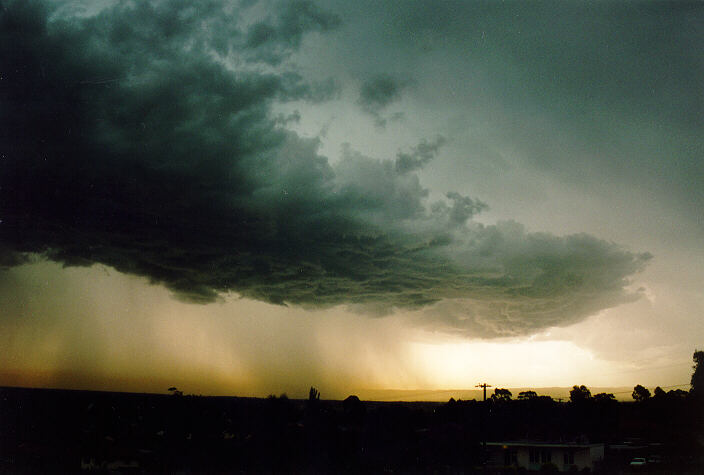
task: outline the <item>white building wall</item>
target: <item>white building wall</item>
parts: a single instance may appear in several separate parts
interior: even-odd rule
[[[574,456],[575,464],[580,470],[586,467],[592,468],[592,459],[590,453],[590,448],[583,448],[576,451]]]
[[[592,463],[596,462],[600,462],[603,461],[604,457],[605,448],[604,444],[599,444],[591,447],[591,455]]]
[[[518,465],[522,467],[529,468],[530,463],[529,462],[529,452],[528,448],[524,447],[518,447],[516,448],[517,452],[517,461]]]
[[[573,465],[580,470],[586,467],[594,468],[594,462],[603,460],[604,454],[604,444],[596,444],[588,447],[547,447],[542,445],[530,446],[512,446],[508,445],[506,449],[499,445],[488,447],[489,453],[490,464],[496,466],[505,466],[505,453],[507,449],[515,451],[517,465],[525,468],[530,471],[539,470],[543,464],[542,460],[530,463],[530,449],[535,450],[539,452],[550,451],[550,462],[557,466],[560,471],[569,471]],[[573,453],[574,464],[565,464],[565,453]]]

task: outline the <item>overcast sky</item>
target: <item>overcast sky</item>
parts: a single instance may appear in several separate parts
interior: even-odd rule
[[[159,391],[173,385],[192,393],[260,395],[284,392],[302,397],[311,384],[332,398],[363,389],[466,388],[483,381],[506,387],[673,385],[689,383],[692,351],[704,347],[704,53],[704,5],[684,2],[405,2],[102,1],[2,1],[0,28],[0,384]]]

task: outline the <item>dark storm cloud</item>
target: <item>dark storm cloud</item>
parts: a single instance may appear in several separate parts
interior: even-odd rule
[[[400,99],[402,90],[409,85],[409,81],[398,79],[386,74],[381,74],[368,79],[361,84],[358,102],[363,110],[375,117],[375,122],[377,126],[382,127],[386,124],[386,120],[381,116],[381,112],[394,102]]]
[[[0,14],[0,159],[0,243],[4,249],[3,265],[17,264],[22,253],[37,253],[67,265],[107,264],[124,273],[141,275],[172,290],[179,299],[208,303],[227,291],[268,302],[320,306],[358,304],[386,311],[462,301],[491,322],[501,322],[507,305],[515,334],[570,321],[631,298],[624,289],[630,275],[641,269],[648,258],[588,236],[559,237],[527,233],[517,224],[483,226],[470,220],[487,205],[454,192],[426,211],[427,192],[414,172],[436,156],[445,139],[424,141],[393,159],[381,160],[363,156],[348,147],[334,167],[318,153],[319,141],[300,137],[280,126],[288,120],[271,113],[273,103],[294,100],[316,101],[315,86],[290,69],[258,68],[255,58],[273,65],[271,50],[280,58],[294,52],[307,32],[332,28],[338,20],[309,3],[286,4],[266,36],[254,26],[245,32],[238,30],[238,11],[219,1],[191,3],[175,1],[121,3],[92,17],[47,19],[47,13],[35,2],[8,2]],[[470,331],[461,316],[445,325]]]
[[[401,173],[411,172],[422,168],[436,156],[441,146],[445,144],[446,139],[439,135],[436,139],[430,142],[426,141],[419,143],[414,149],[407,153],[401,152],[397,153],[396,166],[396,170]]]
[[[377,111],[386,107],[396,100],[400,98],[401,90],[405,87],[406,83],[387,75],[380,75],[369,79],[361,85],[359,101],[362,106],[371,110]]]
[[[444,202],[435,203],[432,208],[433,214],[439,214],[446,215],[450,223],[454,226],[460,226],[464,225],[475,215],[488,208],[487,204],[481,201],[469,197],[463,196],[456,192],[448,192],[446,195],[448,199],[452,201],[452,206],[448,207]]]
[[[246,34],[246,46],[255,50],[256,54],[254,60],[267,62],[273,65],[277,65],[294,51],[298,49],[305,34],[312,31],[325,32],[334,29],[340,25],[341,21],[339,17],[326,11],[309,1],[283,1],[274,8],[278,13],[274,18],[256,23],[250,26]]]

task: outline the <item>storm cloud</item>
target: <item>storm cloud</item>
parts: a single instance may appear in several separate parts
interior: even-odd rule
[[[385,127],[387,119],[382,116],[382,112],[389,106],[400,99],[402,91],[410,84],[410,80],[404,80],[396,78],[387,74],[379,74],[366,80],[361,84],[359,94],[358,103],[364,111],[371,115],[375,118],[375,124],[379,127]]]
[[[300,47],[301,42],[305,34],[315,31],[324,32],[332,30],[338,27],[341,21],[339,17],[324,10],[311,2],[299,1],[295,2],[282,2],[276,6],[279,14],[272,18],[263,21],[259,21],[250,26],[246,33],[246,46],[255,51],[254,61],[262,61],[274,65],[278,65]]]
[[[423,322],[485,337],[530,333],[542,328],[575,322],[591,314],[634,298],[626,289],[631,275],[642,269],[650,257],[588,235],[558,236],[529,232],[513,221],[487,226],[472,220],[487,204],[449,189],[446,200],[432,203],[416,172],[440,155],[445,139],[441,137],[412,144],[392,158],[372,158],[347,147],[335,165],[319,153],[319,139],[303,137],[286,128],[273,112],[273,105],[293,101],[323,102],[334,90],[328,77],[305,80],[287,60],[299,47],[306,34],[332,33],[341,20],[311,3],[297,2],[283,6],[278,17],[248,25],[242,18],[246,10],[221,1],[190,3],[165,1],[120,3],[93,16],[70,17],[53,13],[41,2],[6,2],[0,14],[0,167],[0,246],[3,265],[17,265],[30,253],[69,265],[105,264],[127,274],[140,275],[169,288],[179,299],[206,304],[229,292],[270,303],[325,307],[347,304],[389,313],[395,309],[423,309]],[[361,102],[371,110],[381,110],[398,97],[401,85],[369,83],[362,88]]]

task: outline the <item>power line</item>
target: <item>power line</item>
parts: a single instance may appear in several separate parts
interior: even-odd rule
[[[661,386],[661,389],[672,388],[676,387],[687,386],[691,385],[691,383],[685,383],[681,384],[666,386]]]
[[[691,384],[689,383],[686,383],[682,384],[673,385],[665,386],[660,386],[661,389],[675,388],[676,387],[688,386]],[[621,391],[612,393],[613,394],[623,394],[630,393],[633,391]]]

